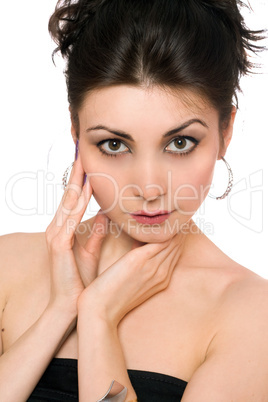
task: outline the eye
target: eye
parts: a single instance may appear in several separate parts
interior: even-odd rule
[[[197,140],[191,137],[177,137],[171,141],[165,149],[166,151],[171,153],[186,154],[192,151],[197,146],[198,142]]]
[[[129,152],[129,148],[123,144],[120,140],[116,139],[111,139],[107,140],[104,140],[97,144],[97,145],[101,152],[107,155],[115,156],[119,154],[127,153]]]

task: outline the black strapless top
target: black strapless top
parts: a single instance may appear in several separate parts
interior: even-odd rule
[[[54,401],[61,402],[73,402],[78,401],[78,385],[77,360],[73,359],[64,359],[54,358],[43,375],[27,402],[50,402]],[[137,395],[138,402],[161,402],[165,401],[172,402],[177,402],[181,401],[182,396],[187,384],[187,382],[172,376],[158,373],[138,370],[130,370],[128,372],[130,380]]]

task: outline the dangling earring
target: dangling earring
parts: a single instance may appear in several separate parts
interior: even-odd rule
[[[65,190],[67,185],[68,179],[68,175],[70,170],[72,169],[74,162],[65,170],[65,171],[62,178],[62,187],[65,192]]]
[[[227,162],[224,157],[221,157],[221,158],[224,162],[228,170],[228,174],[229,178],[227,188],[223,195],[217,197],[210,194],[208,194],[209,197],[214,199],[219,200],[224,199],[230,192],[232,188],[233,184],[233,174],[232,170],[230,166]]]
[[[72,168],[74,164],[74,161],[65,171],[62,178],[62,187],[64,191],[65,191],[67,184],[68,180],[68,176],[69,172]],[[76,141],[75,152],[75,160],[77,160],[78,154],[78,152],[79,140]]]

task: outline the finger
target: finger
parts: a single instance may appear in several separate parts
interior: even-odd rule
[[[152,281],[150,285],[151,289],[151,295],[165,289],[169,284],[175,267],[176,267],[179,257],[179,246],[177,245],[166,255],[165,259],[157,263],[151,260],[150,265],[153,263],[154,267],[148,279]]]
[[[132,249],[128,254],[127,252],[126,258],[128,258],[128,256],[132,257],[134,261],[136,260],[140,262],[141,263],[145,262],[153,258],[159,254],[159,252],[163,251],[164,249],[168,247],[168,242],[164,242],[160,243],[148,243],[142,246]]]
[[[91,254],[95,255],[95,257],[99,258],[102,243],[107,234],[110,220],[107,216],[100,211],[99,211],[95,218],[91,231],[90,236],[84,246],[87,252],[91,253]]]
[[[68,183],[66,187],[66,190],[69,184],[73,184],[78,185],[81,189],[84,184],[84,175],[85,173],[83,167],[80,153],[78,151],[78,155],[73,165]]]
[[[79,154],[77,159],[73,164],[73,165],[68,183],[66,187],[60,204],[58,208],[58,211],[63,206],[66,208],[70,208],[69,204],[70,200],[75,202],[79,197],[81,195],[84,177],[85,172],[84,172],[82,164],[80,155]]]
[[[162,264],[159,271],[161,276],[161,270],[165,270],[165,273],[166,277],[162,282],[162,287],[165,288],[169,285],[171,278],[176,267],[178,263],[179,257],[180,257],[179,246],[177,245],[172,251],[167,259],[166,264]]]
[[[170,263],[168,269],[168,281],[170,281],[172,275],[174,270],[175,269],[177,265],[181,254],[179,250],[179,246],[174,249],[173,257],[171,254],[171,258]]]
[[[74,163],[69,181],[67,185],[63,196],[62,201],[60,206],[62,206],[66,209],[72,209],[73,205],[77,200],[81,194],[83,185],[84,183],[84,177],[85,173],[82,165],[81,158],[80,154],[78,154],[78,158],[77,159]]]
[[[178,249],[179,247],[178,239],[177,241],[174,241],[173,239],[166,242],[166,246],[151,258],[151,261],[157,265],[155,266],[159,266],[166,261],[167,261],[167,258],[171,255],[173,255],[173,251]]]
[[[63,217],[62,225],[60,230],[60,234],[67,240],[72,238],[85,212],[91,197],[92,193],[92,188],[90,184],[89,178],[88,177],[84,186],[81,194],[77,202],[75,207],[70,211],[68,215],[64,216]]]
[[[156,284],[160,281],[165,279],[167,275],[170,263],[174,255],[179,248],[178,242],[168,240],[164,243],[162,243],[163,247],[159,251],[143,262],[143,267],[142,269],[146,276],[148,280],[155,278]]]
[[[81,162],[80,155],[78,158],[74,165],[72,169],[70,180],[65,192],[60,203],[56,213],[51,223],[51,226],[56,226],[57,228],[61,228],[67,220],[68,216],[73,215],[78,203],[79,199],[83,193],[83,188],[85,188],[83,197],[88,189],[90,192],[90,197],[92,193],[92,188],[89,189],[85,187],[86,182],[82,189],[82,183],[84,179],[84,172]],[[81,198],[80,200],[80,207],[81,205]],[[89,198],[87,197],[89,203]]]
[[[78,201],[76,214],[70,215],[67,218],[64,214],[58,219],[62,219],[57,222],[55,221],[53,227],[51,223],[48,231],[48,236],[50,241],[57,238],[57,246],[60,250],[67,249],[71,249],[74,243],[74,234],[83,216],[89,201],[92,192],[90,188],[90,184],[88,180],[83,188],[82,193]]]
[[[174,248],[170,250],[167,256],[163,259],[159,265],[159,271],[164,270],[166,274],[167,278],[170,278],[175,267],[176,266],[180,256],[180,247],[177,243]]]

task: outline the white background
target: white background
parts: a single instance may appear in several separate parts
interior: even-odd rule
[[[55,57],[57,68],[52,64],[51,53],[55,46],[49,36],[47,29],[48,20],[56,4],[55,0],[38,1],[34,0],[13,0],[2,2],[0,32],[1,42],[1,63],[0,67],[1,91],[1,156],[0,161],[1,189],[0,206],[1,210],[0,235],[15,232],[35,232],[44,231],[51,220],[62,195],[60,183],[63,172],[74,159],[74,147],[70,133],[70,122],[64,76],[62,72],[64,65],[60,57]],[[233,139],[225,157],[231,166],[234,174],[234,188],[227,199],[218,201],[208,198],[195,217],[197,224],[214,243],[233,259],[268,279],[268,258],[267,254],[268,240],[267,198],[268,184],[268,158],[267,154],[268,140],[267,116],[268,112],[268,51],[261,54],[257,61],[262,63],[260,74],[242,80],[243,95],[239,96],[240,109],[238,113]],[[248,25],[253,29],[268,28],[268,0],[250,0],[254,12],[243,11]],[[215,173],[213,193],[220,195],[225,191],[227,174],[223,162],[218,161]],[[93,213],[98,207],[93,202],[88,213]],[[262,43],[268,45],[268,40]]]

